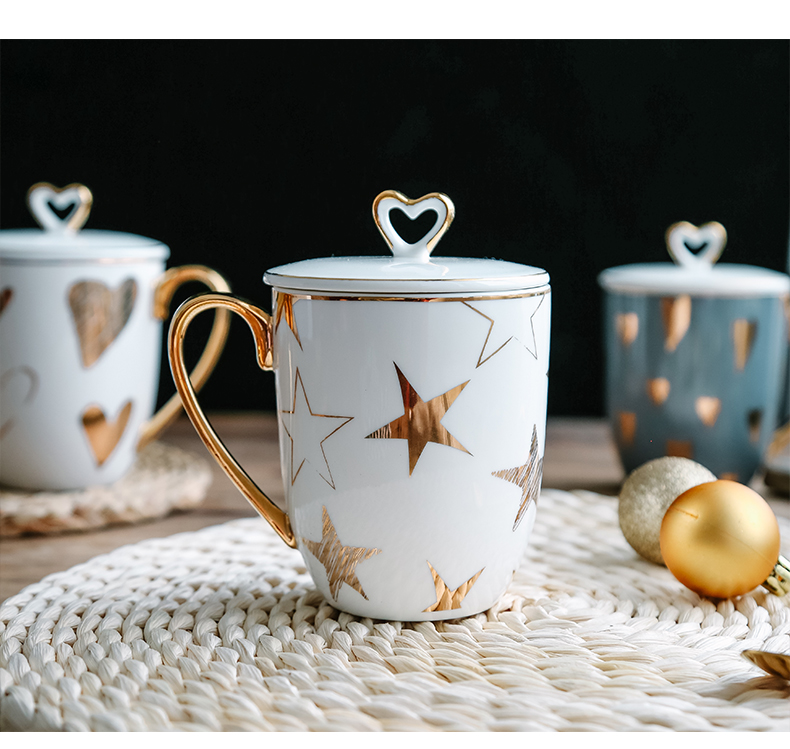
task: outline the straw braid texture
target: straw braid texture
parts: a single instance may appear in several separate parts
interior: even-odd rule
[[[210,466],[202,458],[173,446],[160,443],[152,443],[141,452],[134,466],[123,478],[111,485],[90,487],[80,490],[57,492],[29,492],[5,489],[0,492],[0,537],[14,537],[25,533],[46,534],[93,529],[110,525],[134,523],[164,516],[173,511],[192,509],[203,501],[212,478]]]
[[[426,731],[486,730],[731,731],[790,730],[790,686],[783,679],[766,675],[739,655],[748,647],[790,653],[790,600],[757,590],[734,601],[704,601],[676,581],[667,570],[638,558],[619,533],[615,499],[588,492],[543,491],[531,545],[508,591],[493,609],[472,618],[442,623],[378,622],[342,614],[325,602],[310,581],[298,553],[285,547],[260,519],[250,519],[124,547],[28,587],[0,606],[0,726],[5,730],[265,730]],[[779,519],[785,539],[790,537],[790,522]]]

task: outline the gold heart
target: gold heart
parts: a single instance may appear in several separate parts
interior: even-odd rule
[[[132,408],[132,400],[125,403],[114,422],[108,422],[104,413],[99,406],[93,405],[87,408],[82,414],[82,423],[99,467],[108,459],[120,440],[125,430]]]
[[[46,230],[62,231],[63,230],[78,231],[86,222],[91,210],[93,199],[91,191],[85,186],[77,183],[73,183],[61,188],[46,182],[35,183],[28,191],[27,196],[28,207],[35,220]],[[73,210],[65,219],[61,219],[52,209],[51,204],[60,209],[64,209],[68,206],[73,206]]]
[[[13,296],[13,290],[9,287],[5,287],[0,293],[0,315],[10,302]]]
[[[670,393],[671,385],[668,379],[664,378],[647,379],[647,392],[654,405],[658,406],[662,405],[667,399]]]
[[[688,267],[711,266],[720,258],[727,241],[727,234],[725,229],[719,222],[710,222],[698,227],[688,222],[683,221],[672,225],[666,230],[665,237],[668,251],[674,262],[679,265]],[[688,249],[686,242],[703,248],[695,253]]]
[[[437,192],[427,194],[417,199],[411,199],[396,190],[386,190],[378,195],[374,200],[372,208],[374,220],[379,230],[395,256],[425,262],[454,219],[455,211],[454,205],[448,196]],[[409,219],[414,220],[426,210],[437,210],[437,220],[434,226],[422,240],[413,244],[405,243],[392,226],[389,219],[389,212],[396,207],[403,211]],[[443,220],[440,212],[443,206],[445,213]],[[380,207],[381,202],[385,202],[385,206]],[[392,201],[398,201],[396,206]],[[425,202],[424,206],[418,205]],[[425,240],[430,234],[430,239]]]
[[[621,313],[616,315],[616,326],[617,332],[623,346],[627,348],[632,344],[637,337],[639,328],[639,318],[637,313],[631,312],[627,313]]]
[[[133,309],[136,296],[136,283],[134,279],[128,278],[113,292],[105,284],[95,281],[83,281],[75,283],[69,291],[69,302],[76,327],[82,356],[83,366],[87,368],[94,364],[119,334],[127,322]]]
[[[695,411],[700,419],[706,426],[711,427],[715,425],[721,410],[721,402],[719,398],[708,396],[699,396],[695,402]]]

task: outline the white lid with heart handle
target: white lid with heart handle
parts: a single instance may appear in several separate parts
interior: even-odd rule
[[[58,188],[48,183],[38,183],[30,188],[27,195],[28,208],[42,229],[17,229],[0,231],[0,260],[16,262],[130,261],[163,260],[169,257],[169,248],[161,242],[139,235],[113,231],[81,230],[91,210],[93,199],[90,189],[81,184],[71,184],[63,188]],[[71,209],[63,218],[55,210],[61,211]]]
[[[701,296],[745,297],[764,296],[781,296],[790,292],[790,276],[780,272],[756,266],[740,264],[715,264],[724,249],[727,238],[726,229],[716,221],[697,227],[687,222],[679,222],[669,227],[666,233],[667,249],[674,263],[645,263],[620,266],[604,270],[598,277],[599,284],[606,290],[627,294],[687,294]]]
[[[392,256],[330,257],[300,261],[270,269],[264,275],[265,282],[279,289],[298,292],[326,292],[331,294],[396,295],[463,293],[508,292],[545,287],[549,282],[549,273],[539,268],[500,260],[476,258],[432,257],[431,253],[454,218],[454,205],[446,195],[435,192],[413,200],[396,191],[388,190],[377,196],[373,204],[373,218],[392,251]],[[437,217],[432,227],[422,239],[414,243],[406,243],[392,225],[389,212],[396,209],[403,211],[409,219],[414,220],[427,211],[434,211]]]

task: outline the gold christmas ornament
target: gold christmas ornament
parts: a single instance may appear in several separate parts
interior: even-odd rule
[[[661,554],[660,537],[661,523],[669,506],[685,491],[702,483],[716,481],[716,476],[705,467],[689,459],[678,457],[662,457],[644,464],[630,474],[623,485],[619,496],[619,520],[621,529],[627,541],[641,556],[657,564],[665,564]]]
[[[770,507],[760,495],[742,484],[727,480],[717,480],[692,487],[679,495],[667,510],[660,527],[660,550],[665,564],[680,582],[701,595],[713,598],[727,598],[743,594],[762,584],[777,594],[790,591],[790,563],[780,555],[780,536],[777,520]]]

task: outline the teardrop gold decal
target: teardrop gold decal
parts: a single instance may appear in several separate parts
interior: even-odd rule
[[[619,412],[618,417],[619,426],[622,443],[626,446],[631,446],[634,441],[635,434],[637,423],[637,418],[635,412]]]
[[[738,371],[743,371],[748,361],[756,335],[758,322],[740,318],[734,321],[732,325],[732,335],[735,352],[735,366]]]
[[[673,353],[688,331],[691,319],[691,298],[688,294],[675,297],[666,297],[661,299],[661,311],[665,334],[665,350]]]
[[[637,314],[633,312],[621,313],[616,315],[615,322],[618,337],[625,348],[629,347],[637,337],[639,328],[639,318]]]

